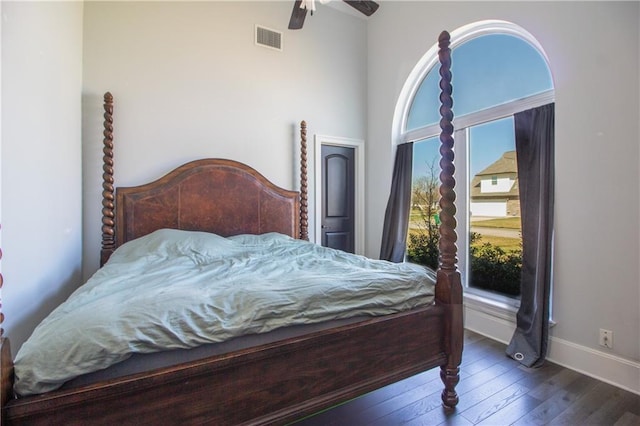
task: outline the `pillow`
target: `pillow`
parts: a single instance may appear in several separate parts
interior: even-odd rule
[[[293,238],[287,235],[274,232],[269,233],[261,234],[244,234],[228,237],[228,239],[236,243],[244,245],[266,245],[275,242],[293,240]]]
[[[202,263],[234,252],[240,248],[237,243],[216,234],[197,231],[189,231],[173,229],[160,229],[149,234],[127,242],[116,249],[110,258],[108,263],[129,262],[143,258],[147,260],[151,257],[164,258],[183,256],[189,257],[196,263]]]

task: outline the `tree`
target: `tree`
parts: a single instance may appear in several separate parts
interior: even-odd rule
[[[412,213],[418,213],[419,220],[415,221],[410,221],[409,238],[407,253],[408,260],[412,262],[428,266],[434,269],[437,268],[438,260],[439,219],[438,212],[439,188],[439,181],[437,175],[439,168],[436,167],[436,159],[434,158],[431,163],[426,163],[427,173],[416,178],[412,185]]]

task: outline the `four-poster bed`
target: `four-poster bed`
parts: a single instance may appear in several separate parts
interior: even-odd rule
[[[166,424],[284,424],[428,369],[440,367],[444,387],[442,398],[444,407],[454,408],[458,400],[456,390],[462,353],[462,299],[460,279],[456,264],[455,199],[453,172],[453,140],[449,35],[444,31],[440,36],[441,86],[441,192],[440,260],[432,302],[395,313],[377,316],[359,316],[336,323],[322,324],[313,330],[284,335],[160,367],[68,386],[37,395],[14,398],[13,366],[7,339],[2,337],[2,424]],[[102,244],[101,259],[104,271],[119,253],[118,249],[164,229],[202,231],[223,236],[282,234],[299,241],[307,238],[306,123],[301,123],[301,191],[296,193],[277,187],[249,166],[230,160],[207,159],[193,161],[177,168],[158,180],[141,186],[115,189],[113,177],[113,98],[107,92],[105,102]]]

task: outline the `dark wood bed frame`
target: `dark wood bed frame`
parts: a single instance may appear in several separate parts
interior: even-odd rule
[[[41,395],[15,399],[12,392],[12,364],[8,338],[2,337],[1,359],[2,425],[77,424],[284,424],[428,369],[439,367],[444,385],[442,398],[445,409],[452,409],[459,401],[454,387],[458,382],[463,343],[462,294],[456,256],[455,209],[449,35],[444,31],[440,36],[441,86],[441,192],[440,263],[437,273],[435,301],[432,305],[406,312],[380,317],[195,361],[67,390],[59,390]],[[199,160],[183,165],[157,181],[137,187],[113,189],[113,97],[106,93],[105,105],[102,263],[122,243],[162,227],[209,231],[224,235],[277,231],[303,239],[307,238],[306,159],[306,124],[302,122],[301,193],[280,189],[250,167],[230,160]]]

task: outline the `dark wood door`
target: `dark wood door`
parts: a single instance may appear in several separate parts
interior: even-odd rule
[[[322,165],[321,169],[322,183],[322,192],[321,245],[338,249],[352,253],[355,251],[355,164],[355,149],[350,147],[323,145],[321,149]]]

